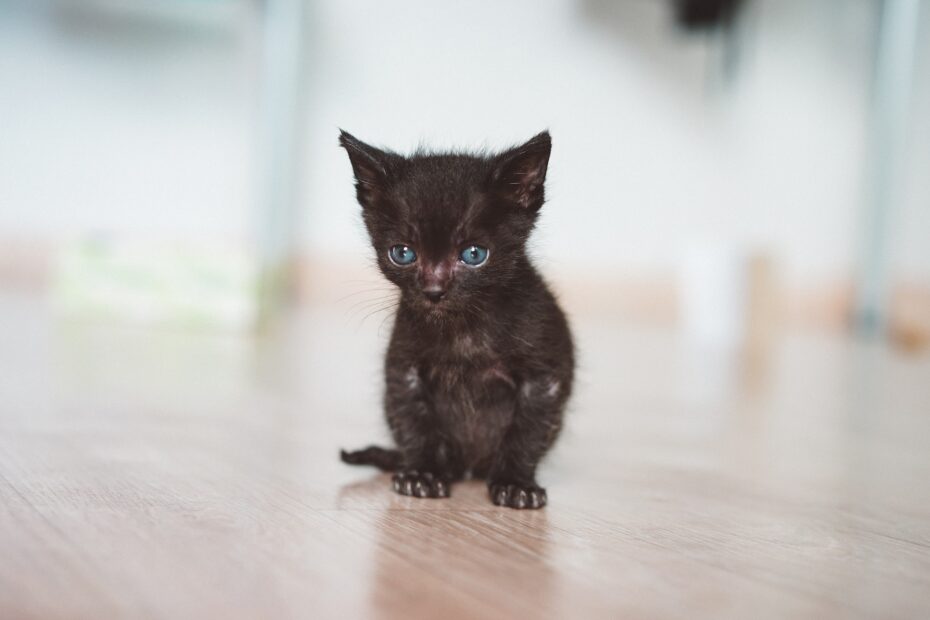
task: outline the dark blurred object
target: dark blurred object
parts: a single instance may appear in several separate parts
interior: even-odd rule
[[[683,29],[690,31],[708,31],[723,27],[728,27],[732,22],[741,5],[743,4],[743,0],[674,0],[676,20]]]

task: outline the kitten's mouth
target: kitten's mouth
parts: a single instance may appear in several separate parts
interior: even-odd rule
[[[447,291],[428,291],[420,290],[419,293],[413,301],[418,312],[426,319],[430,321],[442,321],[448,316],[454,305]]]
[[[428,319],[439,319],[443,317],[448,313],[449,303],[444,298],[443,300],[431,301],[424,301],[421,305],[422,310]]]

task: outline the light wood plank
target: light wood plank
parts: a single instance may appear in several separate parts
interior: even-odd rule
[[[597,319],[576,319],[580,353],[579,386],[563,440],[540,473],[552,501],[542,512],[519,512],[492,506],[480,481],[459,484],[450,500],[416,500],[391,493],[387,476],[339,464],[337,450],[386,439],[379,412],[380,354],[386,334],[377,317],[358,327],[326,303],[303,309],[258,337],[55,324],[38,296],[0,297],[0,618],[463,618],[772,617],[917,618],[930,614],[930,360],[816,334],[786,337],[763,363],[688,349],[667,329],[638,329]]]

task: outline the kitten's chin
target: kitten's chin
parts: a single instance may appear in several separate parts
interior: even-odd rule
[[[407,308],[416,319],[425,323],[432,325],[440,325],[447,324],[460,314],[456,309],[456,305],[446,298],[439,301],[429,301],[424,298],[414,297],[408,300]]]
[[[420,305],[418,309],[418,313],[424,322],[435,325],[441,325],[449,322],[454,314],[450,305],[447,302],[443,301],[438,303],[434,302]]]
[[[444,322],[448,315],[447,309],[439,304],[433,304],[424,307],[422,313],[427,322],[438,324]]]

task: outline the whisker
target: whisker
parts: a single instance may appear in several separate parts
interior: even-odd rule
[[[357,284],[382,285],[387,283],[384,279],[348,279],[346,280],[342,280],[338,283],[344,286],[348,285]]]
[[[364,289],[352,292],[342,296],[336,299],[333,303],[338,303],[345,300],[359,295],[365,293],[384,293],[391,292],[395,289],[387,287],[381,287],[379,288],[372,288]]]
[[[393,301],[380,307],[376,308],[365,315],[359,322],[356,328],[356,332],[361,328],[365,321],[370,317],[375,314],[393,309],[399,305],[399,301]]]
[[[392,295],[382,295],[372,298],[357,300],[345,310],[346,315],[350,316],[371,306],[387,301],[393,301],[396,297]]]
[[[395,316],[393,313],[387,313],[382,319],[380,324],[379,322],[379,324],[377,332],[379,336],[381,335],[381,331],[384,326],[384,323],[389,319]],[[400,306],[399,302],[397,305]]]

